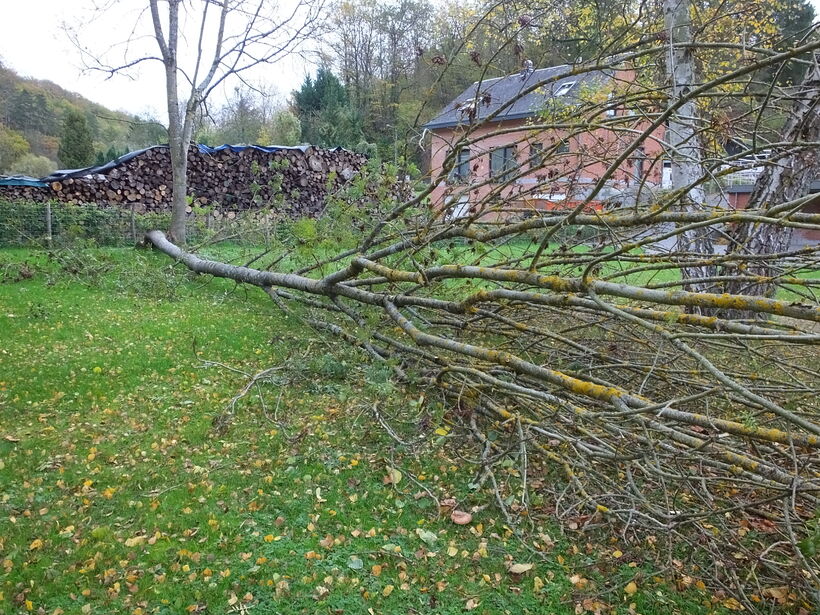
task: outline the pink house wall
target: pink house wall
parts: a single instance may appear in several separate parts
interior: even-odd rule
[[[506,208],[548,209],[576,204],[581,191],[588,188],[602,176],[608,167],[625,149],[634,137],[635,132],[621,133],[606,128],[570,136],[558,131],[536,131],[529,127],[527,119],[488,124],[473,129],[469,135],[471,156],[469,181],[454,184],[441,171],[446,157],[454,145],[464,133],[464,129],[441,128],[432,130],[431,149],[431,179],[436,184],[431,196],[434,205],[440,208],[448,197],[458,200],[468,195],[471,208],[491,197],[504,202]],[[490,179],[490,152],[498,147],[516,145],[517,174],[528,169],[531,155],[530,142],[543,143],[545,150],[564,138],[569,143],[570,153],[550,156],[554,163],[544,168],[525,174],[510,185],[500,188],[498,183]],[[643,145],[643,181],[660,186],[662,180],[663,148],[658,139],[648,138]],[[609,185],[623,188],[635,183],[635,158],[628,158],[612,177]],[[646,129],[646,122],[636,122],[630,127],[633,131]],[[575,194],[567,194],[567,183],[576,187]]]

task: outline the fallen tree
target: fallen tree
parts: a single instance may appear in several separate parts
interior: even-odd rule
[[[817,565],[806,546],[816,539],[810,524],[818,503],[820,431],[816,394],[819,375],[812,364],[820,336],[819,303],[776,298],[687,292],[659,284],[624,283],[611,280],[698,262],[698,255],[621,255],[618,268],[604,268],[596,279],[582,272],[597,262],[612,263],[608,254],[566,250],[544,255],[541,274],[516,267],[517,255],[500,231],[517,225],[486,229],[444,224],[415,234],[387,236],[366,254],[346,254],[335,269],[328,261],[287,273],[226,264],[185,252],[156,230],[147,235],[154,246],[196,272],[260,287],[284,308],[302,315],[313,326],[359,348],[417,386],[439,391],[453,409],[453,421],[483,445],[487,476],[494,480],[494,464],[514,453],[523,465],[519,476],[557,476],[550,489],[539,479],[537,490],[551,494],[556,518],[578,525],[610,524],[639,541],[660,533],[671,541],[665,557],[670,571],[689,579],[707,573],[709,560],[719,565],[716,578],[735,588],[758,584],[758,594],[773,586],[792,585],[810,594]],[[751,311],[771,318],[767,322],[747,323],[685,312],[687,306]],[[579,219],[597,229],[629,228],[640,220],[618,213]],[[518,487],[525,498],[506,505],[507,492],[497,498],[512,523],[526,510],[526,492],[533,489],[524,477]],[[779,254],[791,269],[817,258],[817,247]],[[747,210],[726,215],[733,221],[771,220],[771,211]],[[820,216],[787,212],[781,223],[820,225]],[[777,282],[812,291],[817,282],[798,276]],[[709,220],[713,214],[687,213],[689,226]],[[744,541],[747,528],[763,527],[766,533]],[[692,547],[689,557],[677,555],[673,543]],[[738,262],[733,254],[715,257],[720,264]],[[540,220],[541,224],[560,224],[563,215]],[[529,224],[521,224],[513,237],[526,233]],[[450,257],[463,264],[443,264]]]
[[[679,93],[647,78],[542,115],[515,136],[521,146],[537,132],[562,131],[575,135],[598,129],[618,134],[617,146],[593,160],[606,168],[570,208],[526,208],[527,196],[549,192],[560,178],[575,181],[578,172],[550,156],[507,173],[465,211],[454,217],[448,196],[473,195],[481,185],[446,184],[461,149],[481,143],[473,117],[454,138],[444,166],[415,198],[358,199],[355,218],[367,227],[334,253],[323,233],[308,248],[316,251],[284,270],[281,260],[241,267],[188,253],[155,230],[146,235],[152,245],[196,273],[226,278],[263,289],[281,307],[388,369],[401,381],[445,402],[454,431],[473,441],[482,470],[472,483],[493,497],[512,528],[536,514],[549,514],[577,532],[603,526],[637,545],[683,588],[702,581],[752,612],[768,609],[775,603],[820,607],[819,519],[820,489],[820,409],[816,350],[820,337],[817,269],[820,245],[784,246],[765,254],[722,248],[715,238],[731,237],[733,229],[763,225],[776,229],[820,230],[820,215],[810,209],[818,197],[797,192],[782,202],[735,209],[719,198],[689,207],[693,192],[744,167],[741,158],[758,155],[778,140],[758,141],[739,154],[703,157],[684,185],[666,191],[643,176],[633,203],[610,209],[599,207],[602,192],[673,114],[690,102],[723,98],[753,110],[738,113],[737,124],[765,115],[775,97],[750,87],[751,75],[817,51],[820,42],[813,39],[783,53],[765,52]],[[617,69],[627,60],[636,72],[667,50],[641,40],[620,56],[567,67],[565,77]],[[714,292],[732,281],[732,287],[767,288],[766,295]],[[713,123],[697,123],[698,138],[714,144]],[[562,78],[560,74],[549,82],[528,85],[505,106]],[[706,253],[682,238],[694,236],[713,242]],[[790,151],[820,146],[790,138]],[[446,196],[430,202],[427,198],[442,185]],[[739,46],[704,45],[741,52]],[[752,313],[748,321],[726,317]],[[651,164],[662,166],[663,151]],[[762,263],[772,276],[760,276]]]

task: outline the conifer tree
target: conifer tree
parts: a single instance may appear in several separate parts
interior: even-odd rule
[[[95,157],[91,134],[85,118],[80,112],[70,111],[66,116],[63,125],[58,152],[60,163],[67,168],[81,168],[93,164]]]

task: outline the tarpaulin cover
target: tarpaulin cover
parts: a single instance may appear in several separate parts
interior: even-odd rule
[[[5,186],[20,186],[43,187],[47,185],[47,183],[32,177],[21,175],[16,175],[12,176],[0,176],[0,185]]]
[[[25,176],[0,176],[0,186],[45,186],[52,182],[59,181],[69,178],[76,178],[96,174],[105,174],[147,151],[155,148],[168,149],[168,145],[157,145],[128,153],[105,164],[79,169],[58,170],[48,176],[38,179]],[[236,153],[249,149],[270,153],[288,150],[297,150],[306,152],[312,145],[288,146],[233,145],[227,144],[215,147],[198,144],[196,147],[201,154],[213,154],[226,150]],[[329,151],[338,151],[344,148],[337,147]]]

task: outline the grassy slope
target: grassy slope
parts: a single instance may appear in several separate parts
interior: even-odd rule
[[[460,613],[475,606],[475,613],[573,613],[605,601],[620,613],[709,613],[707,594],[695,591],[683,597],[646,577],[637,554],[615,540],[603,547],[564,538],[548,520],[535,521],[534,540],[542,550],[540,558],[521,547],[492,507],[476,513],[472,525],[461,527],[437,516],[437,508],[419,484],[437,494],[458,496],[466,507],[486,503],[486,494],[471,494],[465,486],[475,468],[459,458],[456,441],[431,434],[422,456],[400,447],[378,427],[369,411],[377,391],[364,388],[353,356],[326,356],[328,346],[310,331],[284,317],[262,295],[168,271],[159,255],[139,255],[137,265],[128,265],[132,252],[102,252],[97,264],[110,270],[91,285],[68,280],[41,256],[20,250],[0,252],[0,279],[27,259],[38,273],[30,279],[0,285],[0,613],[128,613],[243,612],[242,605],[268,613]],[[236,372],[202,367],[203,360],[219,361],[250,373],[276,364],[278,383],[264,386],[267,414],[253,397],[239,404],[235,419],[227,432],[217,435],[210,424],[245,381]],[[406,396],[382,395],[382,411],[400,418],[415,414]],[[506,572],[510,562],[535,562],[533,570],[517,577]],[[396,486],[383,482],[392,464],[405,475]],[[431,531],[438,537],[427,545],[415,530]],[[628,597],[623,590],[633,578],[639,591]],[[444,421],[432,410],[430,432]],[[403,425],[411,437],[420,433],[416,423]],[[555,541],[550,547],[539,533],[549,533]]]

